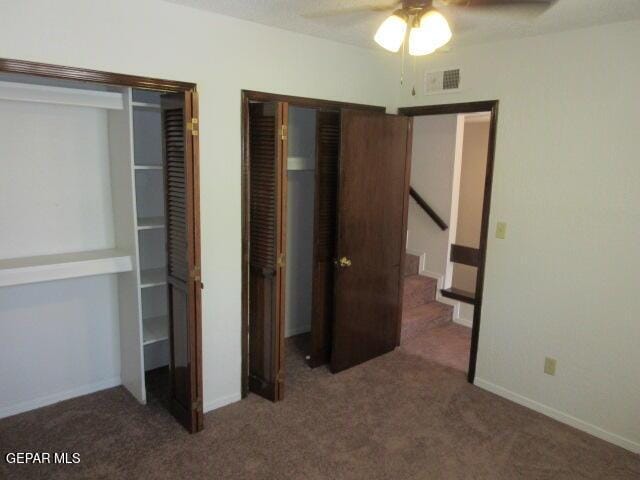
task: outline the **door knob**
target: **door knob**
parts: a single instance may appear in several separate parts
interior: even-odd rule
[[[334,262],[336,266],[338,266],[342,268],[350,267],[352,264],[351,260],[346,257],[342,257],[338,260],[335,260]]]

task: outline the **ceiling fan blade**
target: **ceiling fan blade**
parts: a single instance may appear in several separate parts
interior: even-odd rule
[[[386,4],[374,5],[363,5],[318,11],[301,14],[302,18],[309,18],[309,19],[349,14],[367,12],[377,12],[392,11],[399,7],[401,2],[395,1],[391,3],[387,2]]]
[[[438,3],[444,5],[450,6],[471,7],[484,7],[507,6],[528,5],[539,6],[547,8],[553,5],[558,0],[439,0]]]
[[[538,17],[547,11],[558,0],[436,0],[433,5],[437,8],[442,8],[442,13],[449,11],[457,16],[465,18],[472,12],[476,14],[483,14],[513,19],[515,21],[529,21]]]

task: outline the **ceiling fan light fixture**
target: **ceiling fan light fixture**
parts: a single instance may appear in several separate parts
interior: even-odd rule
[[[380,26],[375,34],[374,39],[380,46],[392,52],[398,52],[405,38],[407,26],[407,20],[404,14],[400,12],[394,12],[394,14],[388,17]]]
[[[449,24],[445,17],[435,9],[429,9],[420,19],[420,30],[423,30],[429,37],[434,50],[443,46],[449,42],[452,37],[452,33]]]
[[[413,27],[410,32],[409,37],[409,54],[413,56],[421,56],[430,54],[434,52],[436,48],[434,46],[429,32],[419,27]]]

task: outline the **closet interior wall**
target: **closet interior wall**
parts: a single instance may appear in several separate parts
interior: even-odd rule
[[[316,129],[316,110],[289,106],[287,181],[287,247],[285,309],[285,337],[311,332],[313,263],[314,229],[315,163]]]
[[[160,93],[3,73],[0,77],[0,162],[3,174],[0,178],[0,225],[3,233],[0,248],[0,383],[0,418],[102,389],[122,384],[142,403],[146,402],[145,370],[169,364],[164,213],[164,183],[160,118]]]

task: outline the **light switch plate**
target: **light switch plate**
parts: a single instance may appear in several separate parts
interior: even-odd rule
[[[496,238],[501,239],[505,239],[506,237],[506,232],[507,224],[504,222],[499,222],[497,223],[496,232]]]
[[[556,368],[557,360],[553,358],[547,357],[545,358],[544,369],[544,373],[550,375],[554,376],[556,372]]]

